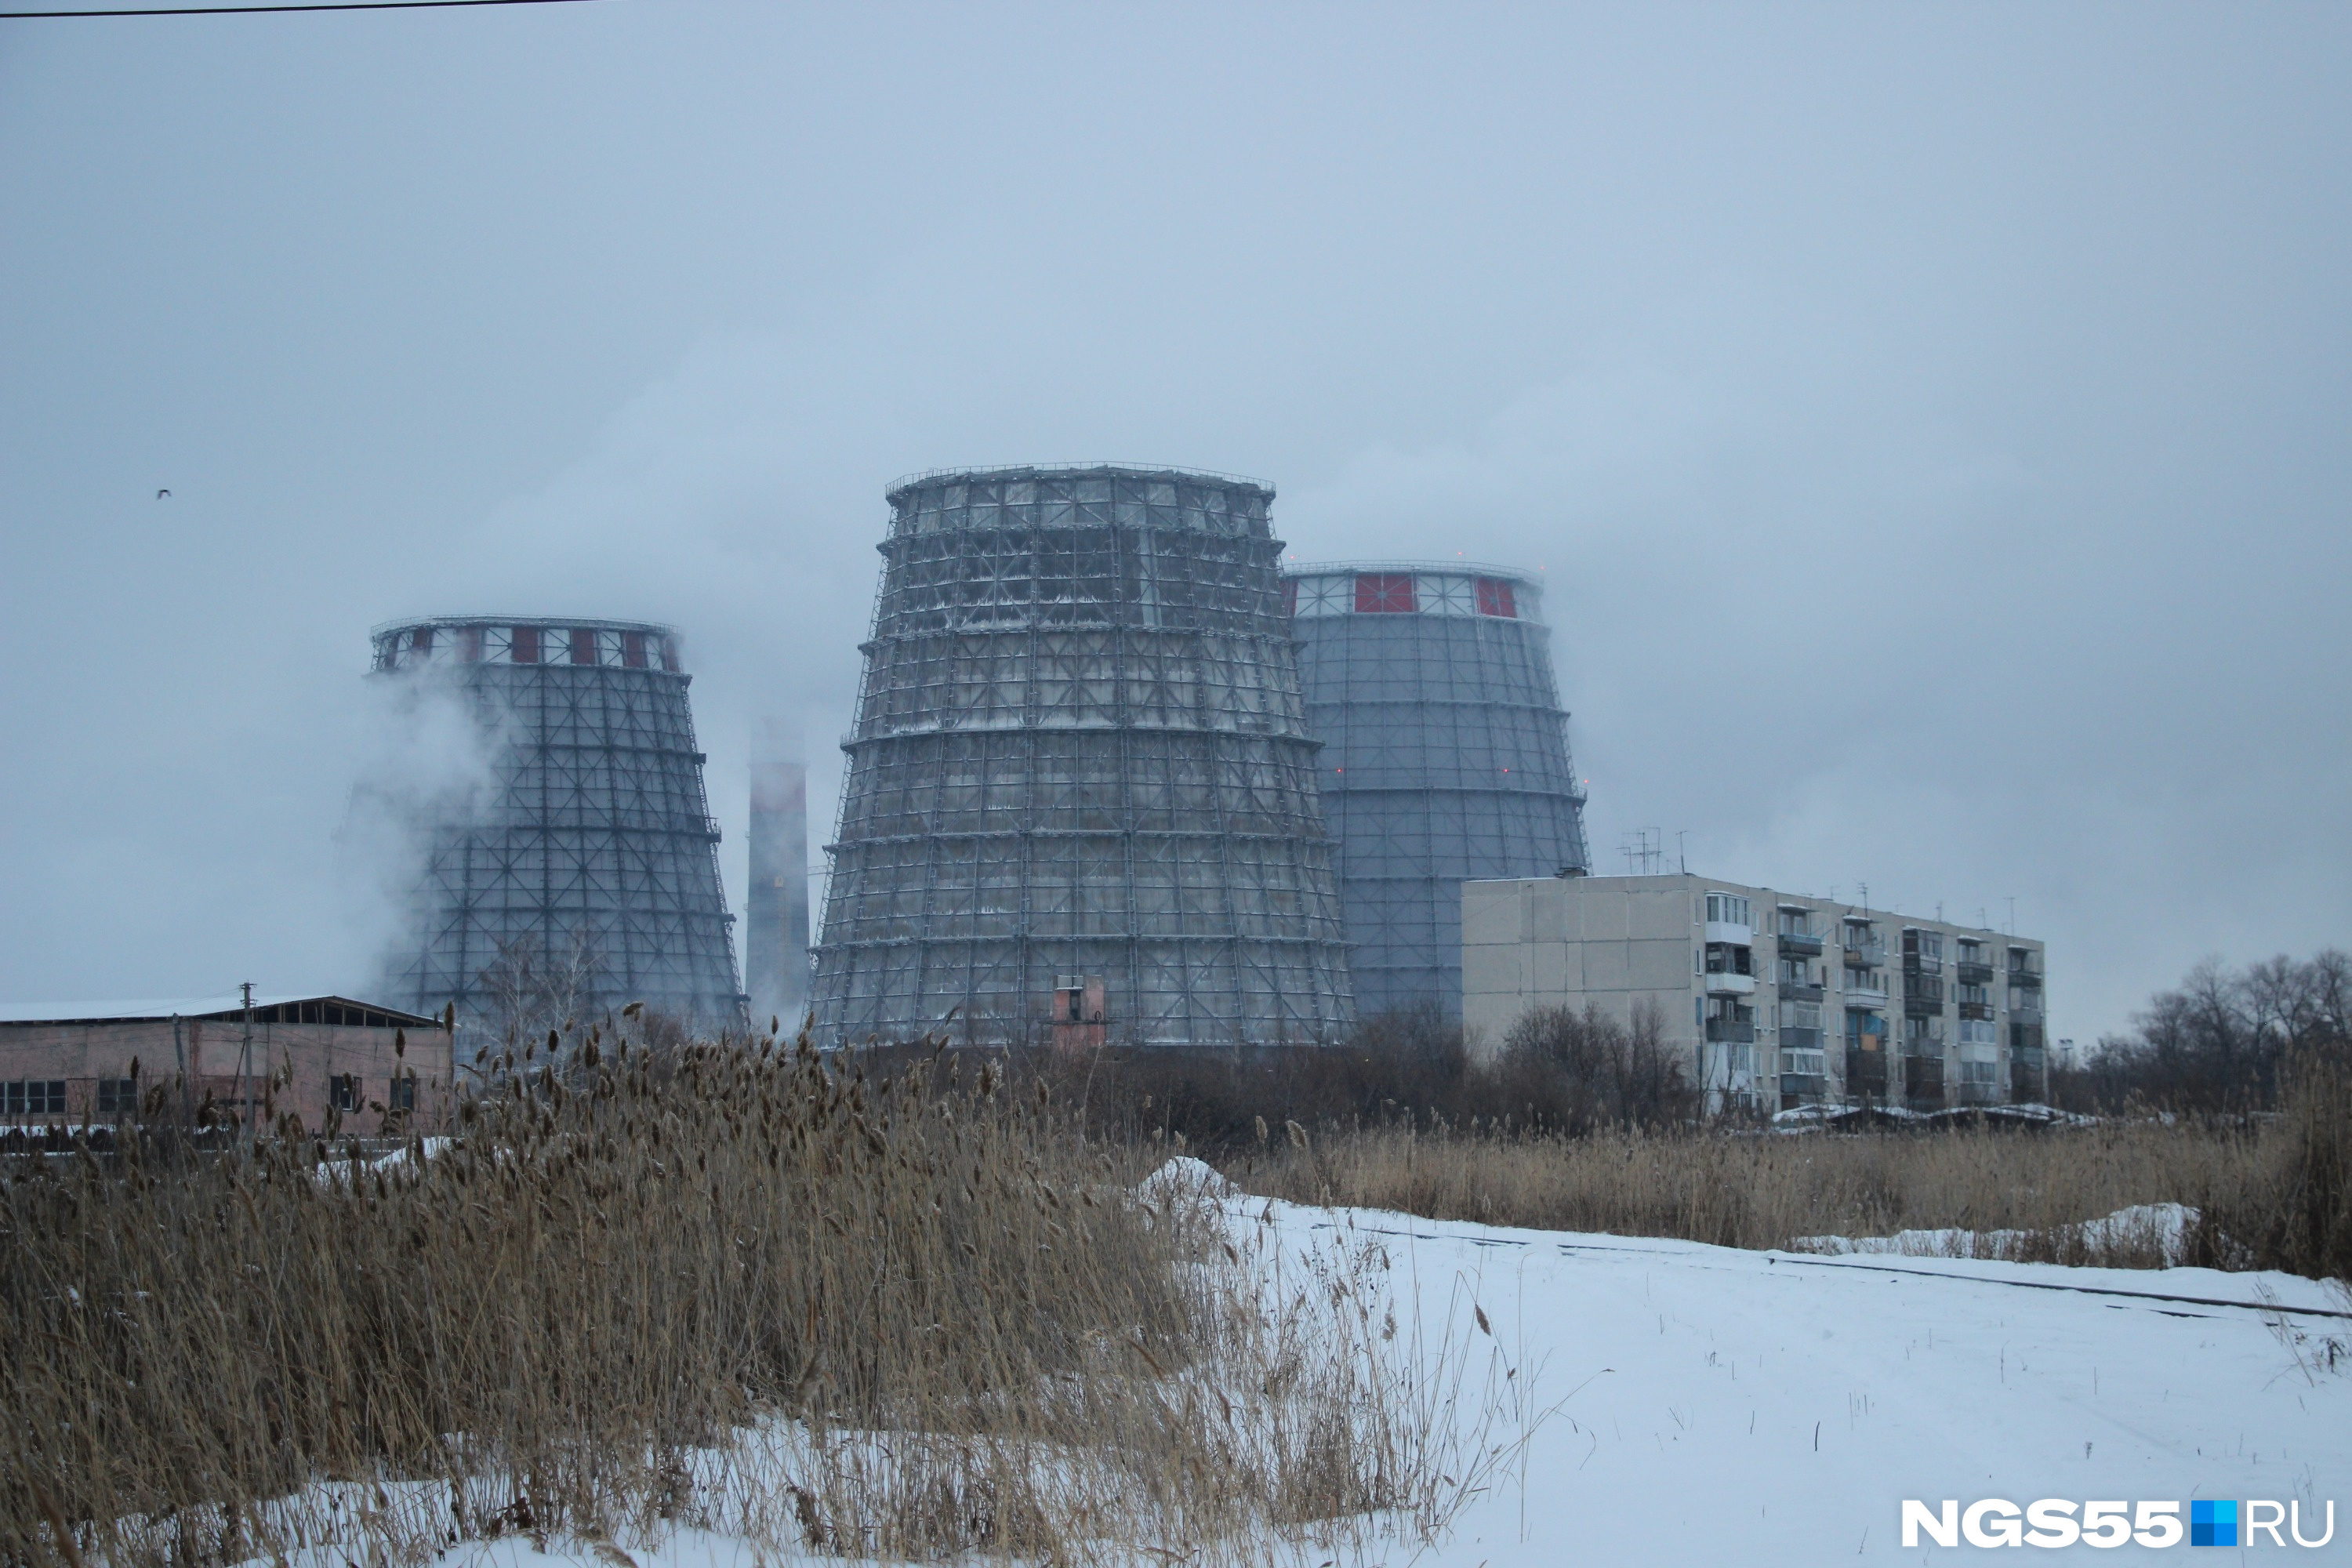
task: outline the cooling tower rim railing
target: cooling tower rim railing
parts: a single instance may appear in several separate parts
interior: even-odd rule
[[[488,614],[485,615],[442,615],[410,616],[383,621],[370,628],[370,639],[378,639],[390,633],[421,627],[457,628],[469,626],[633,631],[676,637],[678,629],[675,625],[596,616],[527,616]]]
[[[1485,576],[1539,587],[1548,586],[1548,578],[1543,570],[1456,559],[1450,561],[1419,560],[1375,560],[1321,562],[1286,561],[1279,565],[1283,577],[1319,576],[1375,574]]]
[[[839,839],[819,846],[826,853],[882,845],[946,841],[996,841],[1020,839],[1117,840],[1129,838],[1223,842],[1277,842],[1328,847],[1337,842],[1333,837],[1297,831],[1263,832],[1225,828],[1112,828],[1011,827],[1007,828],[927,830],[923,832],[878,834]]]
[[[1277,728],[1270,724],[1255,727],[1107,721],[1070,722],[1040,720],[1034,722],[1019,720],[1003,723],[929,722],[895,726],[870,733],[848,732],[841,737],[839,746],[845,751],[898,741],[914,741],[946,735],[1161,734],[1185,736],[1226,737],[1274,741],[1320,751],[1327,742],[1303,729]]]
[[[956,479],[990,479],[1020,477],[1070,479],[1112,476],[1144,479],[1167,479],[1254,489],[1271,500],[1276,493],[1273,482],[1244,475],[1165,464],[1101,460],[1079,462],[1025,463],[976,467],[937,468],[899,476],[886,488],[885,500],[894,504],[901,494],[915,489]]]
[[[1264,612],[1264,618],[1274,624],[1267,630],[1222,626],[1152,626],[1131,620],[1044,620],[1034,616],[924,626],[873,634],[857,645],[859,652],[869,654],[884,647],[920,643],[952,637],[998,637],[1010,638],[1072,633],[1139,632],[1171,638],[1215,638],[1231,642],[1286,643],[1297,641],[1287,618],[1277,612]],[[907,616],[940,615],[945,612],[928,610],[903,612]],[[1250,611],[1218,612],[1239,616],[1261,614]]]

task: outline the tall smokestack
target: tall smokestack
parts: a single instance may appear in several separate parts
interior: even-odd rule
[[[773,1016],[787,1035],[797,1032],[808,1008],[810,970],[807,879],[806,772],[799,724],[772,717],[762,721],[753,746],[751,764],[746,951],[746,979],[755,1028]]]

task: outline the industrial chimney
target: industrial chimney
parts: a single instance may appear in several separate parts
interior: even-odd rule
[[[809,943],[806,770],[799,724],[773,717],[763,721],[754,740],[751,766],[750,882],[746,903],[745,972],[754,1026],[764,1026],[773,1017],[786,1035],[795,1034],[806,1017],[809,995]]]

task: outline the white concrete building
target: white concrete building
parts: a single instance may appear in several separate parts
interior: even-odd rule
[[[1596,1005],[1626,1023],[1654,1009],[1666,1037],[1706,1087],[1710,1109],[1749,1107],[1769,1110],[1811,1103],[1868,1100],[1919,1110],[2042,1100],[2045,1090],[2043,943],[2000,931],[1683,874],[1468,881],[1463,885],[1465,1022],[1478,1049],[1499,1051],[1516,1021],[1535,1007]]]

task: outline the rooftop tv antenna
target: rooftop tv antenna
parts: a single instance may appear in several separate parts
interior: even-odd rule
[[[1636,829],[1623,836],[1621,844],[1621,851],[1627,858],[1627,876],[1661,874],[1663,868],[1663,828],[1652,826]]]

